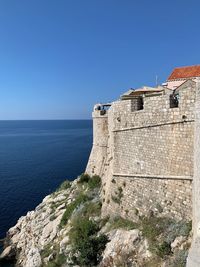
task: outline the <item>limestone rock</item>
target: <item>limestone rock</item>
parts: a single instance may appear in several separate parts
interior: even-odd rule
[[[0,256],[0,259],[4,259],[3,258],[7,259],[12,257],[13,251],[12,253],[12,248],[13,247],[10,246],[6,247]]]
[[[9,259],[17,255],[17,266],[26,267],[40,267],[42,264],[42,260],[41,253],[45,246],[53,242],[60,236],[60,232],[59,225],[62,217],[65,210],[65,206],[68,201],[68,196],[71,200],[73,197],[73,193],[70,195],[71,189],[66,189],[55,193],[44,198],[41,204],[38,205],[35,210],[27,213],[27,215],[20,218],[15,226],[9,229],[6,239],[5,244],[6,247],[0,256],[1,259]],[[66,239],[60,238],[63,240],[62,247],[67,240]],[[66,229],[62,231],[64,235],[66,233]]]
[[[132,230],[128,231],[127,230],[119,229],[120,230],[115,230],[110,233],[109,237],[111,241],[107,244],[106,248],[103,254],[103,258],[100,267],[107,267],[124,266],[124,264],[130,264],[127,266],[143,266],[139,264],[141,263],[143,258],[144,259],[145,259],[151,256],[148,250],[148,245],[146,240],[142,238],[141,232],[137,229]]]
[[[27,259],[25,267],[37,267],[41,265],[42,264],[41,257],[39,251],[39,249],[34,247],[33,248],[32,247],[27,255]]]
[[[175,238],[175,239],[171,244],[172,251],[177,248],[179,247],[180,248],[183,243],[187,240],[187,238],[183,236],[179,236]]]

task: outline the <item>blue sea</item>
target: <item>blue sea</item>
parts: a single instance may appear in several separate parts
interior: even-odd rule
[[[46,195],[52,192],[58,187],[60,183],[66,179],[72,180],[77,177],[80,173],[84,172],[92,145],[92,120],[62,120],[52,121],[48,121],[0,121],[0,239],[5,237],[6,231],[17,222],[18,217],[26,214],[28,210],[33,210],[42,200]]]

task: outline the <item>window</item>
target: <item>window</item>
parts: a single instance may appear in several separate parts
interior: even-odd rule
[[[177,94],[174,93],[170,95],[170,108],[177,108],[179,105],[179,94],[175,93]]]
[[[101,111],[100,109],[100,115],[105,115],[106,114],[106,110],[102,109]]]
[[[144,105],[143,101],[143,97],[141,96],[137,96],[139,97],[136,97],[132,99],[131,100],[131,111],[133,112],[138,110],[142,110]]]
[[[137,110],[142,110],[143,108],[144,103],[143,102],[143,97],[139,97],[138,99],[138,103]]]

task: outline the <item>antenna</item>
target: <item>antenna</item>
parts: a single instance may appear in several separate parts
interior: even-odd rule
[[[156,88],[158,85],[158,75],[156,75]]]

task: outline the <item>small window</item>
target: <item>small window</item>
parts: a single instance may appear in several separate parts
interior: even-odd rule
[[[143,101],[143,97],[139,96],[140,97],[136,97],[132,99],[131,100],[131,111],[133,112],[138,110],[142,110],[144,105]]]
[[[100,115],[105,115],[106,114],[106,110],[102,109],[101,111],[100,109]]]
[[[179,94],[174,94],[174,93],[170,95],[170,108],[177,108],[179,105]]]
[[[143,97],[139,97],[138,100],[138,105],[137,110],[142,110],[144,105],[143,101]]]

